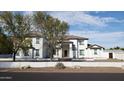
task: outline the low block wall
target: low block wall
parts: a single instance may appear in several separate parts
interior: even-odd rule
[[[115,57],[114,58],[122,60],[124,60],[124,53],[117,53],[119,54],[114,54]]]
[[[0,62],[0,68],[18,68],[23,66],[27,66],[30,65],[32,67],[55,67],[55,65],[59,62]],[[120,67],[124,66],[124,62],[62,62],[65,66],[70,67],[75,66],[90,67]]]

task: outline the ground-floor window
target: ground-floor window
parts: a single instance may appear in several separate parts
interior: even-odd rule
[[[80,55],[83,56],[84,56],[84,50],[80,50]]]
[[[29,56],[29,49],[24,49],[23,52],[24,56]]]
[[[56,50],[57,53],[57,57],[59,54],[59,50],[57,48],[57,52]]]
[[[20,56],[19,50],[18,52],[17,50],[16,56]]]
[[[97,53],[97,49],[94,49],[94,55],[95,55],[99,54]]]
[[[36,49],[36,56],[39,56],[39,49]]]

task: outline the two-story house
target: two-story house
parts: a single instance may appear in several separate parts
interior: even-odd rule
[[[57,51],[55,55],[53,56],[60,58],[64,57],[71,58],[81,58],[85,56],[86,55],[84,55],[86,51],[88,38],[81,37],[72,35],[66,35],[65,38],[63,47],[61,49],[57,49]]]
[[[95,45],[88,44],[88,38],[72,35],[66,35],[64,40],[63,45],[61,48],[59,47],[55,50],[54,57],[55,58],[92,58],[96,59],[101,58],[99,59],[104,58],[105,58],[103,54],[104,54],[104,48],[98,45],[94,44]],[[47,41],[43,38],[41,33],[37,32],[31,32],[28,37],[28,38],[32,39],[32,48],[28,49],[29,50],[24,51],[20,49],[17,54],[16,57],[17,58],[49,58],[49,48],[47,46]]]

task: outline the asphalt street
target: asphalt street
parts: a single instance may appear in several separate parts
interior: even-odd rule
[[[43,73],[29,72],[25,72],[27,73],[23,72],[0,72],[0,81],[124,81],[124,73]]]

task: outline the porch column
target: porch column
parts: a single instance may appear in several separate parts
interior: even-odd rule
[[[58,53],[59,51],[59,53],[58,57],[61,58],[62,58],[62,49],[63,48],[59,49]]]
[[[34,57],[34,48],[32,48],[32,60]]]
[[[69,44],[69,58],[73,58],[73,48],[72,44],[73,43]]]

